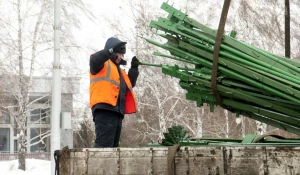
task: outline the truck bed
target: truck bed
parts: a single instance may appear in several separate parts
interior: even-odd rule
[[[168,166],[168,149],[172,147],[151,147],[129,148],[96,148],[74,149],[69,149],[61,151],[61,155],[59,159],[59,172],[63,175],[103,175],[111,174],[134,175],[144,175],[148,174],[159,175],[169,175],[171,170],[178,175],[223,175],[227,174],[234,175],[293,175],[300,174],[300,146],[238,146],[207,146],[203,147],[199,146],[180,147],[175,155],[173,167],[170,171],[171,166]]]

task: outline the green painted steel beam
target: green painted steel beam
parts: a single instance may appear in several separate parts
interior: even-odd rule
[[[156,22],[152,21],[154,22],[156,26],[159,26],[163,28],[168,28],[168,31],[173,31],[171,32],[177,33],[195,41],[194,43],[196,42],[200,43],[204,40],[210,43],[212,47],[210,47],[203,45],[204,49],[202,50],[213,50],[212,45],[213,47],[214,41],[214,40],[208,37],[206,37],[197,33],[194,33],[188,29],[185,28],[175,23],[175,24],[168,20],[163,18],[161,18]],[[284,71],[275,67],[271,64],[263,62],[252,57],[227,46],[222,44],[221,48],[226,50],[232,52],[238,56],[253,62],[259,65],[264,66],[266,71],[273,70],[273,74],[278,75],[276,76],[281,76],[290,80],[291,81],[297,81],[298,84],[300,82],[300,78],[286,71]],[[184,29],[186,32],[188,31],[194,35],[192,36],[181,31]],[[238,58],[233,55],[230,55],[234,58]],[[220,54],[224,54],[224,52],[220,52]],[[196,46],[201,46],[200,44]]]
[[[222,107],[239,115],[243,115],[290,132],[300,135],[300,63],[268,52],[234,38],[237,32],[232,31],[230,36],[224,35],[220,48],[218,60],[217,79],[217,90],[222,102]],[[188,66],[169,65],[156,63],[139,63],[140,65],[161,67],[163,73],[179,79],[181,88],[187,89],[186,98],[196,102],[197,106],[201,106],[205,103],[209,105],[212,112],[217,104],[211,89],[211,81],[213,54],[217,31],[206,26],[189,17],[184,13],[164,2],[160,7],[168,13],[167,18],[160,17],[156,20],[151,21],[149,27],[155,30],[157,35],[167,40],[165,44],[146,38],[147,42],[163,49],[170,53],[166,54],[159,52],[154,52],[153,55],[161,57],[165,59],[172,59],[188,65]],[[208,145],[213,144],[220,145],[223,143],[216,140],[197,140],[191,144]],[[247,144],[258,138],[250,135],[238,144]],[[171,138],[168,143],[174,142]],[[228,142],[228,144],[234,144],[234,142]]]
[[[233,47],[238,50],[240,50],[246,53],[251,56],[268,63],[273,66],[278,67],[283,70],[291,71],[291,73],[293,69],[295,75],[299,76],[300,70],[293,64],[286,64],[287,60],[284,60],[280,59],[280,57],[272,55],[271,53],[266,53],[266,51],[262,51],[261,49],[255,47],[239,41],[231,37],[224,35],[223,38],[223,43],[225,43]],[[168,19],[172,18],[176,18],[181,21],[188,24],[209,34],[213,37],[215,37],[217,33],[217,31],[210,28],[190,18],[185,14],[184,14],[178,10],[166,3],[164,3],[161,7],[161,8],[169,13]],[[286,66],[291,69],[286,69],[285,66]],[[298,67],[300,67],[300,65],[298,62]],[[214,43],[214,40],[210,42]]]

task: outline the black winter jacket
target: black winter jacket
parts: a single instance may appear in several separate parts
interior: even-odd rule
[[[126,84],[122,75],[120,71],[120,66],[111,58],[109,58],[109,55],[106,50],[102,50],[90,56],[90,73],[94,75],[98,73],[104,66],[104,63],[109,59],[116,64],[119,71],[120,79],[120,92],[117,104],[116,106],[113,106],[109,104],[103,103],[99,103],[93,106],[92,108],[92,112],[94,115],[95,110],[102,109],[111,110],[120,113],[123,117],[125,113],[125,102]],[[128,76],[131,82],[133,88],[136,84],[137,78],[139,74],[138,68],[130,68],[128,72]]]

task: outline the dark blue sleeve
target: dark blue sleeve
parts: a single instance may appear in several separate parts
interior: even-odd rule
[[[133,88],[136,84],[136,83],[139,73],[138,68],[130,68],[128,72],[128,76],[131,82]]]
[[[95,75],[96,74],[103,68],[105,62],[109,59],[110,55],[108,54],[106,50],[103,50],[99,51],[95,53],[90,56],[90,70],[91,74]]]

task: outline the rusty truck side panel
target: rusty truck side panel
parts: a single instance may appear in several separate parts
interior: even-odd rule
[[[262,146],[258,147],[254,146],[220,146],[218,147],[215,146],[211,147],[181,147],[175,157],[174,172],[178,175],[197,175],[201,174],[206,175],[224,175],[228,174],[233,175],[282,175],[289,174],[293,175],[300,174],[300,147],[287,147],[283,146],[269,147]],[[60,174],[67,175],[106,175],[110,174],[135,175],[144,175],[148,174],[159,175],[168,175],[168,147],[144,147],[142,148],[102,148],[80,149],[71,149],[60,158]]]

